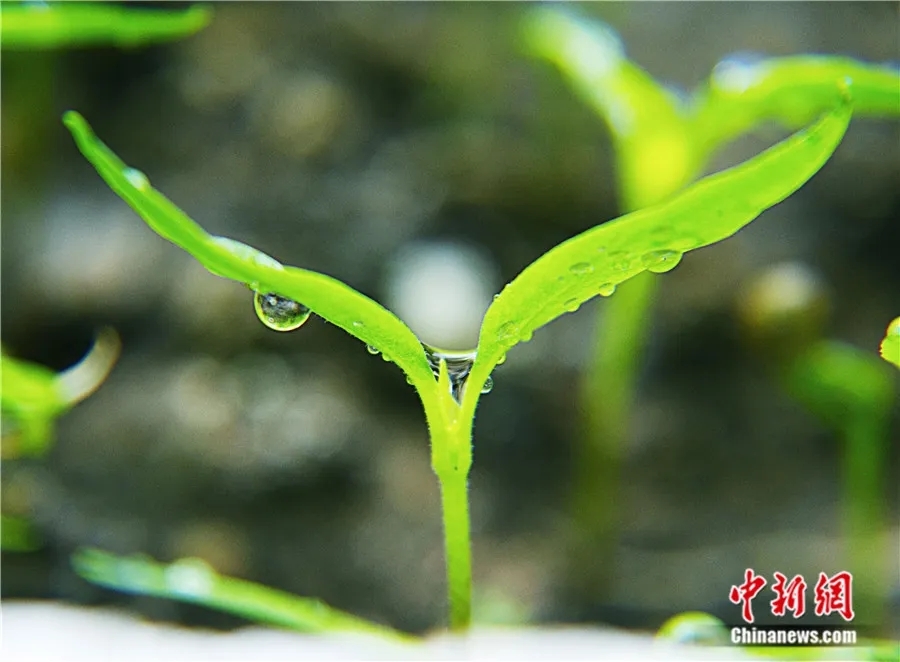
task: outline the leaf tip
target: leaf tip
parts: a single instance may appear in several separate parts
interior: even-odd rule
[[[68,110],[63,113],[62,117],[62,121],[65,126],[71,130],[72,130],[87,123],[82,116],[76,111],[72,110]]]

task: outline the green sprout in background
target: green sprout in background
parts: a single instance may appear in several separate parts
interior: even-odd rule
[[[844,444],[842,460],[842,524],[848,547],[847,560],[854,575],[855,621],[872,628],[882,623],[888,592],[889,563],[886,476],[888,464],[890,415],[896,399],[894,376],[889,367],[872,352],[823,337],[831,305],[824,285],[815,272],[801,264],[787,263],[769,269],[754,280],[740,301],[740,316],[745,333],[782,389],[841,438]]]
[[[37,50],[100,44],[110,44],[122,47],[134,47],[191,36],[206,26],[211,19],[211,11],[208,7],[196,6],[180,10],[136,9],[108,3],[68,2],[49,3],[37,2],[3,2],[0,8],[0,42],[4,49]]]
[[[5,51],[42,51],[81,46],[113,44],[122,47],[135,47],[189,36],[206,26],[212,17],[209,8],[197,6],[182,10],[153,10],[129,8],[109,3],[80,3],[4,2],[0,6],[0,46]],[[53,421],[92,393],[103,383],[118,357],[120,345],[116,332],[108,328],[100,334],[93,348],[81,362],[58,374],[42,366],[16,359],[4,353],[0,354],[2,417],[2,443],[0,454],[4,459],[44,456],[53,443]],[[36,109],[49,104],[45,91],[51,89],[52,66],[48,60],[38,59],[22,63],[28,84],[15,88],[12,96],[24,100],[30,116],[37,116]],[[0,529],[0,548],[9,551],[30,551],[39,547],[39,536],[26,518],[3,513]],[[36,134],[40,133],[39,127],[32,126]]]
[[[531,11],[523,22],[522,36],[528,53],[555,64],[580,97],[606,122],[615,147],[621,207],[630,212],[670,198],[701,173],[713,155],[728,142],[771,120],[791,130],[806,124],[834,103],[835,81],[852,81],[854,115],[873,117],[900,117],[900,74],[895,67],[872,65],[841,57],[803,56],[762,59],[752,64],[735,58],[721,61],[688,101],[682,101],[627,58],[616,32],[601,22],[587,20],[567,11],[544,8]],[[582,387],[583,442],[577,446],[572,511],[575,535],[571,552],[572,586],[593,597],[607,589],[613,570],[611,560],[620,525],[616,508],[622,462],[625,454],[636,382],[658,283],[652,274],[641,274],[621,286],[599,320],[593,354]]]
[[[115,193],[124,199],[156,233],[190,253],[213,274],[243,283],[254,292],[254,306],[263,323],[277,331],[298,327],[298,319],[314,312],[400,366],[421,399],[431,439],[432,466],[440,483],[445,542],[450,626],[456,630],[468,629],[471,619],[471,561],[467,482],[472,459],[472,435],[476,406],[494,368],[516,344],[529,341],[536,330],[598,295],[610,296],[620,284],[647,271],[659,273],[670,270],[686,252],[728,238],[768,208],[789,196],[821,168],[840,142],[852,114],[846,84],[833,81],[833,108],[813,124],[745,163],[706,178],[665,203],[639,210],[565,241],[531,264],[498,294],[485,315],[470,371],[460,391],[453,386],[446,358],[440,358],[435,371],[425,347],[403,322],[377,303],[328,275],[281,264],[275,259],[236,240],[210,235],[153,187],[143,173],[126,165],[95,135],[86,121],[77,112],[68,112],[63,119],[81,151]]]
[[[352,632],[383,637],[397,641],[416,641],[414,637],[364,620],[350,614],[331,608],[317,599],[303,598],[246,581],[222,576],[201,559],[183,559],[167,565],[157,563],[143,556],[120,557],[95,549],[81,549],[73,557],[73,566],[80,576],[99,585],[106,586],[122,591],[173,599],[202,605],[249,619],[253,621],[305,632]]]
[[[0,434],[0,456],[5,460],[23,457],[42,457],[49,451],[53,441],[53,425],[55,420],[94,392],[105,380],[117,360],[120,348],[119,337],[112,329],[105,329],[98,337],[92,348],[81,361],[58,374],[43,366],[13,358],[0,352],[0,411],[2,415],[2,430]],[[39,536],[26,518],[3,513],[0,529],[0,549],[11,551],[31,551],[39,547]]]

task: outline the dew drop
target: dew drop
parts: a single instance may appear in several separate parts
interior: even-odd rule
[[[366,348],[369,354],[373,355],[377,355],[381,352],[380,351],[379,349],[371,345],[366,344]]]
[[[761,55],[750,53],[737,53],[722,60],[714,67],[711,79],[712,85],[723,92],[737,94],[745,92],[755,85],[761,82],[762,78],[766,75],[768,68]]]
[[[165,582],[170,592],[184,596],[200,597],[208,595],[213,589],[215,574],[213,570],[207,563],[200,559],[183,559],[172,564],[165,571]]]
[[[441,361],[446,363],[448,377],[450,384],[451,396],[459,403],[461,399],[462,391],[476,357],[476,351],[455,351],[439,349],[422,343],[430,366],[436,379],[440,376]]]
[[[305,323],[310,317],[310,309],[304,305],[291,299],[272,293],[256,292],[254,296],[254,308],[260,321],[269,328],[278,331],[289,331],[297,329]]]
[[[531,340],[533,336],[533,332],[531,331],[527,331],[520,336],[521,342],[527,343]]]
[[[610,296],[616,291],[616,285],[613,283],[602,283],[598,288],[598,295],[606,297]]]
[[[650,271],[654,273],[664,273],[672,270],[679,264],[683,256],[681,252],[670,250],[653,251],[642,256],[642,264]]]
[[[123,172],[124,177],[126,178],[131,185],[140,190],[146,190],[150,185],[147,176],[142,172],[134,168],[126,168]]]
[[[494,365],[499,366],[505,363],[506,359],[506,354],[502,354],[496,362]]]
[[[363,322],[358,320],[352,322],[352,326],[355,328],[360,329],[364,327],[365,326]]]
[[[570,266],[569,269],[570,272],[576,275],[583,275],[591,273],[594,271],[594,267],[590,263],[584,262],[579,262]]]
[[[580,306],[580,302],[577,298],[573,298],[566,301],[563,305],[566,311],[571,313],[577,311]]]
[[[481,390],[481,394],[486,394],[490,393],[494,386],[492,377],[488,376],[483,385]]]

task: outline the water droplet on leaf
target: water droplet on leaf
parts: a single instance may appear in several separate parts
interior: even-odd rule
[[[580,306],[580,302],[577,298],[573,298],[568,300],[564,303],[564,307],[567,312],[573,312],[577,311]]]
[[[352,322],[352,326],[355,328],[360,329],[364,327],[365,326],[363,322],[358,320]]]
[[[380,351],[379,349],[371,345],[366,344],[366,348],[368,352],[369,353],[373,355],[377,355],[381,352]]]
[[[175,594],[195,597],[208,595],[213,589],[215,574],[211,566],[201,559],[183,559],[174,563],[165,570],[165,581],[168,589]]]
[[[455,351],[439,349],[422,343],[430,366],[436,379],[439,378],[441,361],[446,363],[448,376],[451,388],[451,396],[459,403],[461,399],[462,391],[476,357],[476,351]]]
[[[680,252],[669,250],[653,251],[642,256],[642,264],[650,271],[654,273],[664,273],[672,270],[679,264],[683,256]]]
[[[588,274],[594,271],[594,267],[590,263],[584,262],[579,262],[574,264],[569,267],[569,271],[574,274],[579,275],[583,275]]]
[[[488,376],[483,385],[481,390],[481,394],[486,394],[490,393],[493,388],[493,380],[491,376]]]
[[[598,288],[598,295],[606,297],[610,296],[616,291],[616,285],[613,283],[602,283]]]
[[[146,190],[150,185],[147,176],[142,172],[133,168],[126,168],[123,172],[124,177],[126,178],[131,185],[140,190]]]
[[[304,305],[291,299],[272,293],[257,292],[254,296],[254,308],[260,321],[269,328],[278,331],[289,331],[297,329],[307,321],[311,314],[310,309]]]
[[[711,78],[712,86],[723,92],[733,94],[741,94],[761,82],[768,69],[761,55],[750,53],[737,53],[722,60],[714,67]]]

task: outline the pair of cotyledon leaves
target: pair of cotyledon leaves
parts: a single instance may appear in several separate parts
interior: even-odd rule
[[[714,243],[729,236],[803,185],[828,159],[843,137],[851,115],[851,105],[838,81],[833,82],[834,108],[810,127],[791,136],[747,162],[704,179],[664,203],[634,212],[589,230],[561,244],[541,256],[503,289],[486,312],[473,364],[461,405],[464,418],[473,413],[480,391],[495,366],[516,343],[529,340],[534,331],[599,294],[610,294],[616,285],[646,270],[665,271],[675,265],[684,252]],[[63,119],[81,151],[112,189],[130,205],[156,233],[185,249],[211,272],[303,303],[317,314],[378,350],[404,370],[424,401],[439,397],[443,410],[450,406],[435,390],[436,382],[420,341],[402,321],[379,304],[330,276],[285,265],[249,246],[209,234],[157,190],[153,189],[143,174],[126,166],[95,134],[81,115],[68,111]]]

